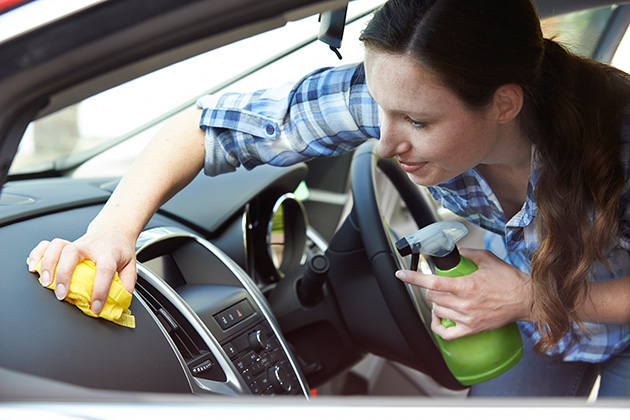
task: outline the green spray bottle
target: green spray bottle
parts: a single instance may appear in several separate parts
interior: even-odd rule
[[[522,340],[517,326],[514,322],[496,329],[484,331],[457,339],[448,341],[434,334],[438,346],[451,373],[463,385],[471,385],[491,379],[505,372],[515,365],[522,358]],[[432,224],[398,241],[396,245],[402,256],[412,254],[411,269],[416,271],[420,253],[431,258],[435,266],[435,274],[448,277],[457,277],[467,275],[477,270],[477,266],[470,260],[460,255],[455,243],[467,234],[468,230],[462,223],[447,221]],[[441,319],[441,323],[445,328],[455,326],[454,322],[447,319]]]

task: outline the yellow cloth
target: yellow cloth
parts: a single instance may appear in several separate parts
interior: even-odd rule
[[[103,318],[125,327],[135,328],[135,318],[128,309],[131,303],[132,298],[132,294],[125,290],[117,273],[115,273],[107,298],[100,313],[96,314],[90,310],[90,303],[96,267],[94,263],[85,259],[78,264],[73,272],[71,280],[68,294],[65,300],[75,305],[87,315],[97,318]],[[55,278],[47,288],[54,291],[55,287]],[[41,263],[36,268],[37,272],[41,275]]]

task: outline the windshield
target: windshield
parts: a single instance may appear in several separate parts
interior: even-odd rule
[[[205,94],[225,90],[245,92],[297,80],[307,73],[317,68],[361,61],[363,57],[363,48],[358,40],[359,34],[369,19],[367,15],[385,0],[350,2],[343,43],[340,49],[343,58],[341,62],[327,45],[317,39],[319,24],[317,15],[289,23],[283,27],[213,50],[154,72],[98,94],[32,123],[28,127],[10,171],[11,175],[54,169],[60,169],[73,166],[120,143],[125,143],[124,149],[113,152],[117,161],[105,160],[91,166],[90,170],[81,167],[74,175],[121,175],[131,161],[160,127],[161,123],[176,113],[195,104],[197,98]]]
[[[71,175],[75,177],[106,176],[121,176],[135,157],[169,117],[195,104],[196,99],[204,94],[227,90],[244,92],[297,80],[315,68],[362,61],[363,48],[358,39],[371,14],[385,0],[363,0],[358,2],[350,2],[340,61],[328,46],[315,39],[319,30],[318,15],[290,23],[281,28],[246,39],[172,65],[91,97],[30,124],[21,143],[10,170],[10,175],[33,173],[53,169],[60,170],[79,166]],[[559,40],[581,55],[591,55],[602,31],[613,9],[609,7],[567,14],[545,20],[542,25],[546,36],[560,35]]]

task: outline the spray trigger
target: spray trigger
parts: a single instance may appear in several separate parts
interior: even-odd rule
[[[416,271],[420,253],[430,256],[437,257],[444,257],[451,253],[456,247],[456,242],[468,233],[467,229],[461,222],[447,221],[442,221],[427,226],[403,238],[396,242],[396,246],[401,256],[412,254],[412,261],[410,269]]]

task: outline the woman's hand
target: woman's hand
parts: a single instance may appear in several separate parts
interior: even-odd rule
[[[59,300],[64,300],[68,293],[72,274],[76,266],[80,261],[89,260],[95,263],[96,270],[91,300],[91,309],[95,314],[100,312],[107,297],[114,274],[117,271],[126,290],[132,293],[136,283],[135,248],[135,241],[130,241],[123,236],[114,232],[98,232],[89,230],[85,235],[73,242],[60,239],[40,242],[31,252],[29,256],[29,270],[33,273],[41,260],[41,281],[44,287],[53,282],[53,276],[56,271],[56,283],[55,294]]]
[[[97,217],[91,222],[86,234],[74,242],[58,239],[42,242],[31,251],[29,258],[29,270],[34,271],[41,259],[41,281],[45,286],[51,284],[56,268],[56,297],[61,300],[67,296],[71,277],[75,267],[81,260],[90,260],[96,264],[96,271],[91,299],[91,309],[95,314],[100,312],[107,296],[115,272],[117,271],[125,289],[132,293],[136,283],[135,244],[140,232],[158,208],[193,179],[203,167],[205,152],[205,132],[199,128],[202,109],[188,109],[170,120],[158,133],[148,146],[135,161]]]
[[[405,282],[425,288],[427,299],[433,303],[433,311],[432,330],[445,340],[450,340],[482,331],[497,328],[514,321],[528,321],[532,297],[529,276],[499,259],[489,251],[461,248],[460,253],[478,265],[478,270],[467,276],[452,278],[421,273],[407,270],[396,272],[397,277]],[[440,324],[441,317],[455,322],[457,326],[446,328]]]

